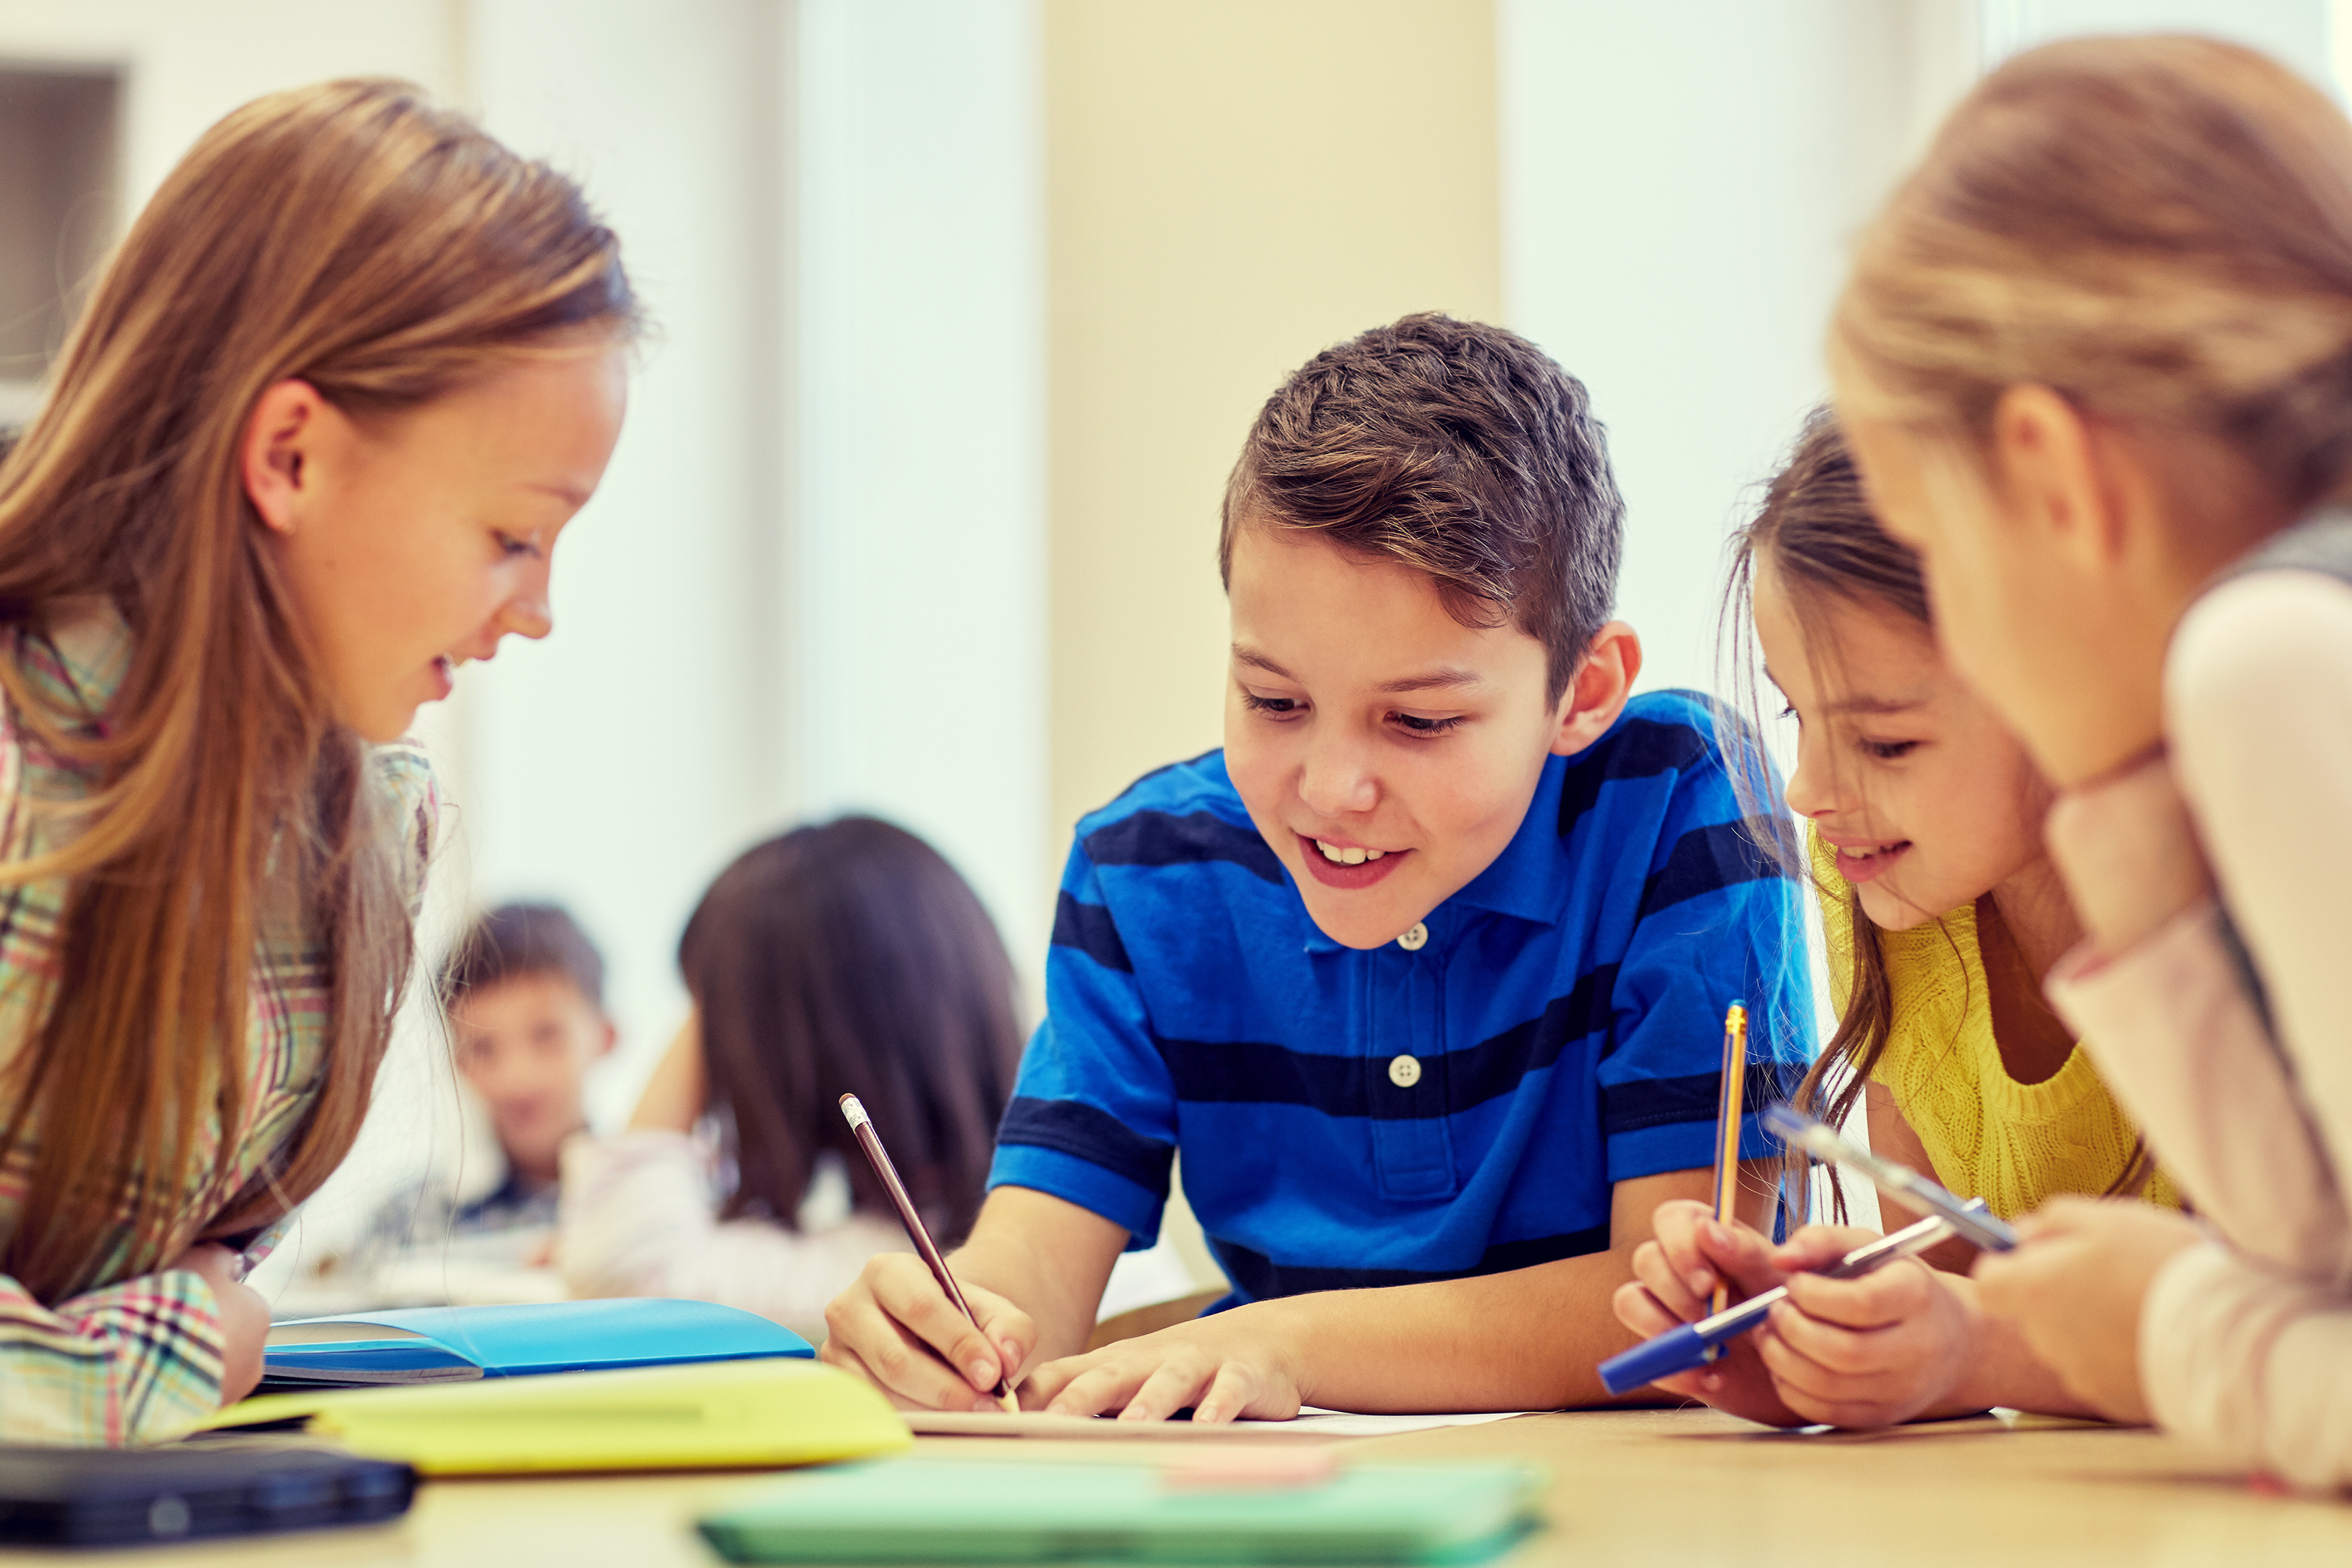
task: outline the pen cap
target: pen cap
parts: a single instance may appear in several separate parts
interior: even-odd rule
[[[1706,1363],[1711,1346],[1694,1326],[1686,1323],[1601,1363],[1598,1371],[1604,1386],[1612,1396],[1622,1396],[1662,1378],[1697,1367]]]

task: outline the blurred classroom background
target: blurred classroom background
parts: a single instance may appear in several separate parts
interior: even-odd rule
[[[795,821],[860,808],[932,839],[982,891],[1034,993],[1071,823],[1141,772],[1220,743],[1224,614],[1212,556],[1220,487],[1248,421],[1282,373],[1326,344],[1414,309],[1503,321],[1539,341],[1592,388],[1630,507],[1621,612],[1645,637],[1644,685],[1711,685],[1722,538],[1823,386],[1816,351],[1846,236],[1978,73],[2016,49],[2062,34],[2185,27],[2247,40],[2332,86],[2352,35],[2347,0],[0,0],[0,420],[26,415],[76,282],[202,129],[259,92],[344,74],[411,78],[578,177],[617,231],[656,324],[610,475],[557,555],[555,636],[463,672],[457,697],[421,721],[454,810],[426,926],[431,949],[468,907],[526,895],[570,904],[606,949],[623,1048],[594,1087],[599,1123],[617,1122],[685,1010],[673,946],[699,890],[741,847]],[[423,1024],[404,1031],[369,1137],[308,1223],[326,1228],[428,1161],[456,1158],[457,1096]]]

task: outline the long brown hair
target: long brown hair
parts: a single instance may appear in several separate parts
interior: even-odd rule
[[[679,950],[680,967],[698,1013],[712,1105],[739,1176],[723,1212],[793,1222],[821,1155],[830,1150],[844,1161],[856,1207],[888,1215],[892,1210],[835,1106],[840,1093],[856,1092],[873,1116],[913,1197],[943,1246],[969,1230],[983,1197],[996,1125],[1009,1099],[1020,1052],[1013,968],[987,911],[954,868],[920,838],[877,818],[852,816],[796,830],[750,849],[716,879],[688,924]]]
[[[320,1185],[354,1140],[412,958],[412,933],[364,747],[336,721],[239,475],[240,441],[251,409],[268,386],[299,377],[354,416],[383,415],[422,404],[541,344],[634,328],[635,308],[614,239],[564,177],[518,156],[404,83],[341,81],[259,99],[212,127],[172,172],[108,263],[61,352],[47,402],[0,470],[0,626],[39,637],[100,601],[119,611],[132,638],[128,671],[102,716],[54,710],[10,659],[0,658],[0,686],[30,740],[98,780],[86,801],[44,806],[77,829],[61,849],[0,867],[0,886],[68,878],[59,967],[45,1022],[16,1056],[0,1151],[27,1171],[27,1195],[0,1266],[47,1301],[91,1284],[99,1270],[154,1268],[199,1236],[230,1236],[270,1221]],[[227,1173],[252,1113],[244,1094],[249,986],[262,938],[303,940],[332,976],[323,1051],[306,1123],[257,1182],[235,1192]],[[107,1249],[127,1228],[131,1255],[109,1261]],[[221,1139],[207,1159],[205,1123],[215,1115]]]
[[[2292,507],[2341,493],[2352,465],[2352,125],[2320,90],[2271,59],[2234,45],[2185,36],[2072,40],[2021,54],[1980,82],[1947,121],[1925,160],[1865,232],[1834,314],[1829,346],[1843,408],[1905,423],[1927,438],[1937,493],[1982,481],[1983,439],[2000,392],[2015,384],[2046,385],[2095,413],[2222,439]]]
[[[1753,741],[1762,732],[1754,687],[1753,594],[1759,565],[1769,560],[1779,581],[1801,606],[1839,601],[1893,611],[1932,634],[1931,612],[1917,556],[1880,529],[1840,430],[1828,410],[1813,412],[1788,459],[1770,482],[1754,518],[1734,533],[1721,629],[1731,678],[1758,724],[1727,731]],[[1892,1036],[1894,998],[1882,935],[1862,908],[1857,886],[1819,874],[1800,834],[1772,847],[1790,877],[1812,888],[1824,905],[1842,904],[1851,936],[1851,973],[1832,977],[1849,982],[1836,1029],[1790,1098],[1800,1110],[1837,1126],[1851,1113]],[[1760,758],[1732,768],[1742,792],[1773,781]],[[1833,1166],[1829,1173],[1834,1213],[1843,1218],[1843,1193]],[[1747,814],[1779,808],[1778,800],[1752,802]],[[1806,1173],[1801,1162],[1790,1186],[1801,1192]]]
[[[1733,536],[1722,626],[1733,679],[1752,687],[1756,658],[1752,629],[1755,579],[1760,563],[1769,562],[1780,586],[1807,622],[1806,611],[1836,601],[1899,614],[1932,638],[1932,610],[1918,557],[1880,528],[1843,434],[1829,410],[1818,409],[1809,418],[1793,451],[1769,486],[1755,517]],[[1892,1038],[1895,1002],[1883,933],[1863,908],[1858,885],[1818,872],[1800,838],[1777,847],[1789,874],[1811,885],[1824,906],[1842,905],[1850,941],[1850,969],[1832,977],[1846,989],[1835,1030],[1790,1097],[1800,1110],[1838,1126],[1853,1112]],[[2140,1192],[2154,1172],[2141,1140],[2103,1197]],[[1759,759],[1732,770],[1743,789],[1770,775]],[[1841,1223],[1845,1216],[1844,1194],[1835,1166],[1829,1168],[1832,1214]],[[1801,1155],[1793,1155],[1790,1187],[1801,1193],[1807,1175]],[[1758,736],[1759,727],[1734,729],[1734,736]],[[1752,714],[1757,706],[1751,694],[1744,704]]]

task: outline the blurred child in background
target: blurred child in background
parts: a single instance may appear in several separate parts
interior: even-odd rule
[[[545,1269],[551,1256],[560,1186],[559,1154],[564,1140],[586,1128],[585,1091],[592,1071],[618,1038],[604,1005],[604,963],[596,946],[569,912],[554,904],[514,903],[479,915],[451,946],[436,987],[446,1019],[451,1061],[477,1098],[493,1140],[467,1139],[454,1170],[439,1171],[380,1203],[353,1239],[336,1247],[278,1303],[281,1314],[475,1300],[541,1299],[561,1292],[552,1276],[533,1281],[522,1271]]]
[[[877,1252],[909,1249],[904,1231],[836,1108],[839,1094],[856,1092],[872,1114],[915,1201],[942,1247],[962,1238],[977,1211],[1022,1046],[1013,968],[986,910],[957,872],[920,838],[874,818],[850,817],[790,832],[749,850],[716,879],[688,924],[678,957],[693,1007],[620,1137],[575,1140],[564,1148],[561,1267],[576,1294],[665,1295],[715,1301],[766,1314],[815,1341],[824,1338],[824,1308]]]
[[[584,1097],[590,1070],[614,1048],[617,1031],[604,1009],[604,958],[568,911],[551,904],[509,904],[481,917],[459,938],[444,967],[439,986],[457,1071],[483,1101],[504,1162],[504,1177],[491,1191],[456,1208],[450,1221],[457,1233],[545,1229],[556,1220],[562,1144],[587,1125]]]

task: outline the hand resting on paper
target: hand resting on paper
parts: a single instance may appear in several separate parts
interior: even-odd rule
[[[1123,1421],[1163,1420],[1190,1406],[1196,1423],[1219,1423],[1239,1418],[1289,1419],[1302,1405],[1300,1377],[1285,1353],[1286,1337],[1263,1332],[1261,1322],[1267,1315],[1263,1304],[1246,1305],[1045,1364],[1028,1376],[1019,1391],[1024,1408],[1083,1416],[1114,1413]]]

